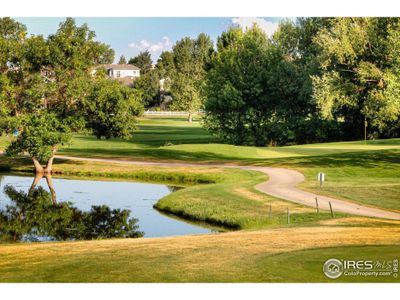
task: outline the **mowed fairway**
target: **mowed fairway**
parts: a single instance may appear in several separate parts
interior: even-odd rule
[[[393,259],[397,257],[400,244],[400,227],[386,227],[381,225],[377,227],[335,227],[291,228],[262,231],[245,231],[212,235],[178,237],[151,239],[134,239],[36,244],[24,244],[4,245],[0,247],[0,281],[7,282],[321,282],[332,281],[324,276],[322,270],[323,262],[332,257],[355,259]],[[363,277],[349,278],[342,277],[334,281],[366,281]],[[379,281],[399,281],[395,278],[375,277],[366,280]]]
[[[99,140],[92,136],[86,135],[76,135],[70,145],[60,150],[59,154],[92,157],[119,158],[139,160],[214,162],[232,162],[252,164],[257,163],[262,163],[266,160],[287,158],[316,156],[355,152],[390,150],[400,150],[400,139],[369,141],[366,146],[362,141],[312,144],[277,147],[257,147],[237,146],[218,143],[217,139],[210,135],[201,125],[201,119],[195,117],[194,122],[190,123],[183,117],[144,117],[139,119],[138,129],[134,133],[130,140],[113,139],[105,140]],[[0,141],[0,147],[5,146],[6,142],[4,136]]]
[[[247,165],[258,165],[279,166],[299,170],[306,176],[306,180],[300,187],[314,192],[334,197],[392,210],[400,211],[400,139],[395,139],[368,141],[366,145],[361,141],[312,144],[280,147],[252,147],[228,145],[219,143],[201,127],[201,120],[197,116],[194,122],[190,123],[183,117],[146,117],[139,119],[138,130],[134,132],[131,140],[112,139],[108,140],[97,140],[94,136],[82,135],[75,136],[71,145],[62,149],[59,153],[72,156],[106,158],[114,158],[128,160],[211,163],[221,163]],[[317,172],[324,172],[327,180],[321,190],[316,180]],[[4,149],[8,141],[6,137],[0,137],[0,148]]]
[[[91,137],[83,136],[77,136],[70,147],[60,152],[70,155],[92,157],[108,157],[137,160],[164,161],[187,161],[201,163],[224,163],[246,165],[260,165],[279,166],[299,170],[306,176],[306,180],[300,187],[314,192],[334,197],[392,210],[400,211],[400,139],[393,139],[368,141],[366,146],[363,141],[326,143],[277,147],[251,147],[220,144],[201,127],[201,120],[196,118],[194,123],[187,122],[185,118],[173,118],[154,117],[140,119],[139,131],[135,132],[131,141],[112,140],[108,141],[99,141]],[[316,180],[317,172],[324,172],[327,180],[321,190]]]
[[[184,217],[242,230],[220,234],[150,239],[134,239],[28,244],[1,244],[0,249],[0,281],[7,282],[324,282],[332,282],[322,272],[323,263],[329,258],[390,260],[398,257],[400,245],[400,222],[358,217],[336,214],[334,219],[328,212],[316,213],[315,209],[274,198],[256,191],[254,186],[267,178],[265,174],[253,171],[211,167],[208,163],[239,165],[277,166],[299,170],[305,175],[306,181],[299,187],[318,193],[400,212],[400,139],[369,141],[366,146],[361,142],[349,142],[277,147],[250,147],[219,144],[203,129],[198,121],[190,124],[183,118],[142,118],[138,129],[131,140],[97,140],[90,136],[81,135],[75,136],[71,145],[60,150],[60,154],[73,156],[147,161],[194,162],[204,164],[198,167],[180,166],[173,167],[144,165],[126,165],[115,163],[63,160],[57,159],[53,171],[66,176],[88,176],[117,179],[174,182],[191,185],[160,200],[156,205],[160,209]],[[0,156],[0,170],[31,171],[31,162],[26,158],[11,159]],[[398,278],[386,277],[342,277],[334,281],[379,281],[398,282]],[[321,189],[316,180],[317,172],[325,172],[327,180]],[[288,207],[292,213],[291,223],[287,225],[286,212]],[[1,137],[0,146],[4,148],[8,142],[7,138]],[[270,206],[273,213],[269,218]]]
[[[365,146],[364,141],[324,143],[276,147],[259,147],[237,146],[219,143],[217,139],[210,135],[201,125],[201,120],[198,116],[191,124],[183,117],[153,117],[140,117],[138,127],[130,140],[113,139],[105,140],[99,140],[90,135],[75,135],[71,144],[61,149],[58,153],[77,156],[132,159],[137,160],[191,161],[204,162],[221,162],[262,163],[266,160],[327,155],[356,152],[391,150],[400,150],[400,139],[393,139],[369,141]],[[9,140],[3,136],[0,140],[0,149],[4,149]]]

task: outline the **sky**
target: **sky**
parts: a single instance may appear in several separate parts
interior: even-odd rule
[[[186,36],[194,38],[201,32],[208,34],[215,43],[221,33],[233,25],[241,26],[244,30],[256,22],[269,36],[275,31],[281,18],[245,18],[237,17],[227,18],[213,17],[193,18],[151,17],[88,17],[86,18],[80,17],[75,18],[78,25],[85,23],[89,25],[90,29],[95,31],[97,40],[110,45],[116,51],[115,60],[116,62],[122,54],[128,59],[136,55],[141,51],[149,50],[155,63],[161,51],[170,50],[176,41]],[[60,22],[64,21],[66,17],[23,17],[14,19],[26,25],[30,34],[48,36],[56,31]]]

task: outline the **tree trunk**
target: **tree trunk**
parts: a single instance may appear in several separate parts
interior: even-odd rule
[[[32,157],[32,160],[34,164],[35,168],[36,175],[37,174],[44,173],[44,169],[36,157]]]
[[[46,175],[46,179],[50,192],[51,192],[53,205],[57,204],[56,203],[56,194],[52,180],[52,178],[50,174],[48,174]]]
[[[54,158],[54,154],[48,161],[46,166],[44,170],[44,173],[47,174],[51,174],[52,172],[52,167]]]
[[[190,122],[192,122],[192,114],[193,113],[189,112],[188,117],[188,122],[192,123]]]

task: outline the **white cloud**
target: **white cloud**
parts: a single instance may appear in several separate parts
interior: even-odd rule
[[[137,49],[141,51],[143,51],[147,50],[152,53],[159,53],[166,50],[170,50],[172,45],[172,43],[168,37],[164,36],[161,40],[161,41],[154,43],[152,43],[146,40],[142,40],[137,43],[130,43],[128,46],[131,48]]]
[[[238,25],[244,30],[246,30],[252,27],[255,22],[268,36],[272,36],[273,33],[277,30],[278,26],[278,22],[271,22],[266,20],[262,18],[250,17],[241,17],[237,18],[234,18],[231,20],[233,24]]]

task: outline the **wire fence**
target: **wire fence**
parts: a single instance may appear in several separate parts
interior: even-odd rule
[[[188,112],[182,111],[151,111],[149,110],[144,112],[144,115],[148,115],[165,116],[188,116],[189,114]],[[197,113],[193,113],[193,115],[198,115],[203,113],[201,112],[195,112]]]
[[[146,111],[145,110],[144,115],[150,115],[167,116],[187,116],[188,114],[187,112],[169,111]]]

